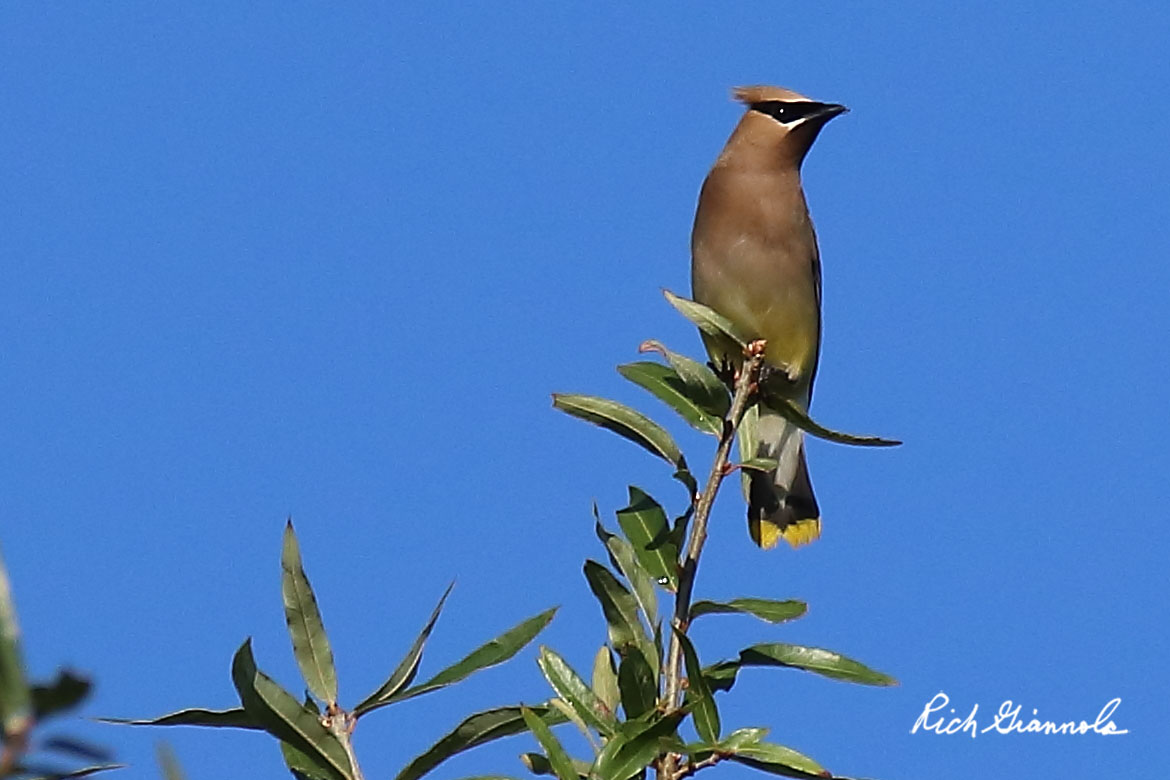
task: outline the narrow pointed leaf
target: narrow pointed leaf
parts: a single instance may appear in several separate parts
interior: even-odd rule
[[[712,692],[729,690],[734,686],[741,663],[737,660],[727,660],[705,667],[702,671],[707,685]]]
[[[69,711],[80,705],[92,688],[90,680],[69,670],[61,670],[53,681],[47,684],[31,686],[30,693],[35,721],[40,722],[53,715]]]
[[[697,653],[686,634],[674,629],[675,636],[682,649],[688,680],[687,698],[692,704],[691,712],[696,730],[701,738],[707,743],[713,745],[719,742],[721,735],[721,726],[717,707],[710,689],[707,685]]]
[[[558,711],[567,718],[570,723],[577,728],[581,734],[592,742],[593,734],[589,727],[575,709],[565,700],[559,697],[554,697],[548,701],[548,705]]]
[[[528,770],[536,775],[556,775],[547,756],[542,753],[529,752],[521,754],[520,758]],[[592,766],[591,762],[586,762],[576,759],[572,759],[573,766],[579,777],[587,777]]]
[[[803,777],[832,777],[831,773],[813,759],[787,747],[771,743],[757,742],[737,748],[730,757],[733,760],[761,771],[784,776]]]
[[[731,396],[724,382],[705,364],[668,349],[660,341],[648,340],[638,347],[640,352],[656,351],[664,356],[688,390],[688,395],[696,401],[700,407],[721,420],[728,414],[731,404]]]
[[[324,765],[318,760],[307,754],[285,741],[280,741],[281,753],[286,765],[296,780],[329,780],[332,776],[332,771],[330,767]],[[303,705],[306,709],[312,711],[315,715],[320,716],[320,711],[311,693],[306,690]]]
[[[7,738],[18,738],[31,727],[33,716],[33,702],[21,650],[20,631],[6,567],[0,557],[0,736]]]
[[[133,719],[97,718],[102,722],[126,725],[159,726],[190,726],[260,730],[264,728],[242,708],[226,710],[210,710],[193,708],[179,711],[151,719]]]
[[[606,706],[611,713],[616,713],[621,700],[617,674],[610,649],[603,645],[595,656],[592,674],[592,689],[598,697]]]
[[[726,602],[700,601],[693,603],[690,614],[692,620],[702,615],[713,614],[749,614],[771,623],[781,623],[801,617],[807,612],[807,603],[795,600],[782,601],[752,598],[738,598]]]
[[[600,603],[607,623],[610,640],[621,655],[625,654],[632,646],[641,649],[655,676],[658,668],[658,653],[639,618],[637,601],[630,591],[624,587],[608,569],[595,561],[587,560],[584,566],[584,572],[590,587]]]
[[[549,624],[558,608],[551,608],[519,624],[481,646],[457,663],[441,671],[425,682],[407,689],[389,698],[385,702],[406,700],[444,687],[460,681],[480,670],[502,663],[515,655]]]
[[[556,692],[585,723],[607,736],[612,734],[616,726],[616,718],[614,712],[572,668],[558,653],[543,645],[539,651],[538,664],[547,681]]]
[[[728,319],[712,309],[702,304],[676,295],[667,290],[663,290],[664,295],[670,304],[703,332],[710,336],[729,339],[742,346],[747,346],[748,340]]]
[[[895,679],[835,652],[819,648],[782,643],[757,644],[740,652],[739,662],[741,666],[782,666],[806,670],[839,680],[875,686],[892,686],[898,684]]]
[[[412,760],[397,776],[395,780],[418,780],[448,758],[472,748],[498,739],[527,731],[528,727],[523,717],[520,707],[504,707],[473,714],[465,719],[424,753]],[[565,716],[546,706],[528,708],[549,726],[566,722]]]
[[[330,780],[333,776],[331,768],[324,765],[316,759],[285,741],[280,741],[280,750],[286,766],[296,780]]]
[[[673,368],[652,361],[639,361],[618,366],[617,370],[625,378],[646,390],[663,402],[676,412],[690,425],[701,432],[719,437],[722,432],[723,420],[703,408],[700,401],[692,397],[689,389]]]
[[[618,402],[593,396],[572,394],[553,394],[554,408],[612,431],[625,438],[638,444],[653,454],[663,458],[672,465],[677,465],[681,458],[681,451],[668,432],[648,417]]]
[[[687,488],[688,501],[691,503],[692,510],[697,499],[698,487],[698,483],[696,479],[686,466],[684,460],[672,476]]]
[[[674,713],[649,724],[641,724],[610,739],[595,761],[591,775],[601,780],[627,780],[649,766],[664,749],[664,743],[674,736],[682,717],[682,713]]]
[[[419,668],[425,644],[434,628],[441,611],[454,585],[453,581],[443,594],[428,620],[403,659],[387,680],[376,690],[354,708],[354,715],[359,716],[389,703],[394,696],[413,681]]]
[[[759,435],[759,404],[751,404],[745,412],[736,433],[736,438],[741,462],[751,461],[756,458],[760,446]],[[751,503],[750,491],[752,476],[750,469],[746,470],[740,469],[740,476],[741,487],[745,501]]]
[[[639,561],[631,544],[624,539],[606,530],[598,518],[595,527],[596,534],[609,551],[612,560],[630,585],[639,606],[648,623],[657,621],[657,600],[654,581]]]
[[[627,720],[635,719],[652,710],[657,705],[658,689],[657,677],[639,648],[633,646],[621,659],[618,672],[618,680],[621,702]]]
[[[769,729],[765,727],[750,727],[737,729],[721,740],[718,746],[721,751],[733,752],[739,749],[759,742],[767,736]]]
[[[268,732],[292,745],[332,772],[335,780],[352,780],[352,770],[344,748],[336,736],[322,724],[318,715],[305,707],[284,688],[256,668],[249,638],[237,652],[232,663],[232,679],[246,712]]]
[[[521,712],[526,725],[540,744],[543,749],[556,776],[561,780],[578,780],[578,775],[575,769],[571,758],[548,726],[540,717],[527,707],[522,707]]]
[[[286,619],[295,657],[307,686],[317,697],[330,704],[337,704],[338,686],[332,651],[323,624],[315,595],[304,570],[297,540],[291,520],[288,520],[284,532],[281,559],[282,578],[281,583]]]
[[[789,400],[777,398],[769,398],[768,407],[774,409],[795,425],[811,435],[829,441],[856,446],[879,447],[889,447],[901,445],[901,441],[866,435],[857,435],[831,430],[814,421],[804,412],[798,408]]]
[[[186,780],[186,776],[173,749],[165,743],[160,743],[156,748],[156,757],[165,780]]]
[[[628,486],[629,505],[617,512],[617,522],[630,542],[641,565],[655,581],[671,592],[677,591],[678,582],[678,545],[670,539],[671,532],[664,509],[649,495],[635,486]]]

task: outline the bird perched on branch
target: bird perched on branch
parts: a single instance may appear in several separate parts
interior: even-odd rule
[[[848,110],[843,106],[815,101],[785,88],[766,86],[737,87],[732,94],[748,107],[702,185],[692,236],[692,282],[694,299],[728,318],[746,338],[766,340],[765,361],[771,375],[764,387],[764,402],[753,407],[740,427],[740,449],[744,458],[769,458],[779,463],[774,472],[744,471],[750,533],[756,544],[769,549],[782,538],[795,547],[815,540],[820,534],[820,514],[809,477],[801,430],[765,403],[768,397],[782,397],[806,412],[811,396],[820,347],[821,280],[819,250],[801,184],[801,164],[824,124]],[[704,342],[715,365],[739,366],[744,358],[739,345],[704,334]]]

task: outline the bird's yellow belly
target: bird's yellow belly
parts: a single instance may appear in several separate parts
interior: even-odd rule
[[[712,295],[713,290],[703,285],[696,286],[696,299],[727,317],[746,337],[766,340],[766,360],[772,366],[788,370],[793,379],[800,383],[809,379],[815,366],[819,341],[819,317],[815,287],[801,284],[767,285],[755,280],[746,284],[722,284],[713,286],[726,294]],[[718,359],[714,352],[726,350],[726,346],[708,343],[708,349]],[[739,355],[728,356],[737,360]]]

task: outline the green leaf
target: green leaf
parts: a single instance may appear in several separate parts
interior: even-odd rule
[[[683,632],[673,629],[676,639],[680,644],[683,654],[688,680],[687,698],[692,704],[692,715],[696,730],[701,738],[707,743],[713,745],[719,742],[721,734],[721,726],[718,711],[711,691],[706,683],[698,656],[690,640]]]
[[[386,701],[403,701],[447,686],[460,681],[478,671],[507,661],[517,653],[545,628],[555,615],[557,608],[552,608],[524,621],[476,649],[459,662],[444,669],[425,682],[407,689]]]
[[[474,747],[505,737],[529,730],[519,707],[504,707],[476,713],[466,718],[425,752],[414,759],[397,775],[396,780],[417,780],[451,757]],[[550,726],[566,722],[565,716],[548,707],[528,708]]]
[[[165,743],[161,743],[156,746],[156,757],[165,780],[186,780],[186,776],[177,758],[173,749]]]
[[[247,639],[237,652],[232,662],[232,679],[246,713],[271,734],[291,744],[331,772],[334,780],[352,780],[352,771],[345,749],[337,737],[322,724],[319,716],[300,702],[277,683],[256,668],[251,649],[251,640]]]
[[[317,601],[303,567],[297,539],[290,518],[284,530],[281,559],[281,586],[286,619],[296,661],[308,688],[319,698],[329,704],[337,704],[338,686],[332,651],[323,624]]]
[[[627,724],[634,727],[610,739],[595,761],[591,775],[599,780],[627,780],[649,766],[663,751],[664,743],[674,736],[683,713],[675,713],[648,724]]]
[[[772,743],[757,742],[738,747],[730,757],[732,760],[759,770],[783,776],[806,777],[832,777],[831,773],[814,760],[792,749]]]
[[[697,499],[696,498],[698,491],[698,482],[692,473],[683,465],[678,468],[672,476],[686,487],[690,507],[687,511],[687,517],[692,512]]]
[[[620,693],[617,672],[614,667],[613,657],[609,648],[603,645],[595,656],[592,674],[592,689],[598,697],[606,706],[611,713],[616,713],[620,701]]]
[[[6,567],[0,557],[0,735],[7,744],[9,739],[18,738],[31,728],[33,715],[33,703],[28,683],[20,645],[20,632]]]
[[[667,290],[663,290],[664,295],[670,304],[700,329],[704,333],[710,336],[729,339],[742,347],[747,345],[748,341],[728,319],[712,309],[700,303],[675,295]]]
[[[737,729],[719,742],[718,747],[722,751],[733,752],[745,746],[752,745],[761,741],[769,734],[769,729],[765,727],[750,727]]]
[[[740,666],[782,666],[806,670],[832,678],[845,681],[876,686],[892,686],[898,684],[895,679],[835,652],[823,649],[783,643],[768,643],[751,646],[740,652],[739,662]]]
[[[741,664],[738,660],[725,660],[704,668],[702,672],[708,686],[713,691],[728,691],[733,687]]]
[[[699,616],[709,614],[725,614],[734,613],[749,614],[771,623],[781,623],[801,617],[807,612],[807,603],[795,600],[782,601],[753,598],[737,598],[727,602],[699,601],[692,605],[690,616],[692,621]]]
[[[281,753],[287,767],[296,780],[331,780],[333,775],[329,767],[323,765],[314,758],[285,741],[279,741]]]
[[[521,754],[520,759],[531,772],[536,775],[556,775],[547,756],[542,753],[529,752]],[[586,762],[576,759],[572,759],[574,768],[580,777],[588,777],[591,766],[591,762]]]
[[[526,725],[536,738],[543,749],[556,776],[561,780],[578,780],[578,775],[571,758],[545,722],[529,708],[522,707],[521,712]]]
[[[44,685],[38,684],[33,685],[30,690],[34,718],[38,723],[51,716],[71,710],[80,705],[89,693],[92,686],[90,680],[68,670],[61,670],[52,682]]]
[[[686,387],[689,395],[704,410],[721,420],[727,416],[731,406],[731,396],[722,380],[705,364],[668,349],[660,341],[648,340],[638,347],[640,352],[654,351],[663,355]]]
[[[605,529],[597,516],[596,505],[594,509],[596,519],[595,532],[609,552],[614,563],[630,584],[639,607],[649,623],[654,623],[657,619],[657,599],[654,586],[654,581],[638,560],[635,552],[630,543]]]
[[[662,401],[675,411],[690,425],[701,432],[710,434],[717,437],[722,434],[723,420],[704,409],[698,400],[691,397],[689,389],[673,368],[655,362],[639,361],[618,366],[617,370],[625,378],[643,388]]]
[[[182,710],[152,719],[133,719],[97,718],[102,722],[125,725],[146,726],[193,726],[223,728],[236,728],[258,730],[265,729],[242,708],[227,710],[212,710],[193,708]]]
[[[624,655],[632,646],[641,649],[655,677],[658,669],[658,653],[639,618],[637,600],[606,567],[592,560],[587,560],[584,566],[584,572],[591,590],[600,602],[607,624],[610,640],[619,653]]]
[[[560,655],[543,645],[539,650],[538,664],[547,681],[561,699],[565,700],[583,721],[608,737],[612,734],[616,726],[616,719],[613,711],[585,682]]]
[[[680,449],[668,432],[648,417],[618,402],[593,396],[570,394],[553,394],[553,407],[571,415],[603,427],[638,444],[653,454],[663,458],[670,464],[678,466],[683,458]]]
[[[832,430],[825,427],[814,421],[804,412],[787,399],[769,396],[767,400],[767,407],[779,413],[795,425],[811,435],[829,441],[856,446],[879,447],[889,447],[901,445],[901,441],[872,436],[851,434]]]
[[[757,457],[745,460],[736,465],[742,469],[766,472],[770,472],[776,470],[779,464],[777,460],[763,457]]]
[[[669,538],[671,533],[664,509],[651,496],[635,486],[628,486],[629,505],[617,512],[617,521],[623,532],[630,541],[638,560],[651,577],[670,592],[676,591],[678,586],[678,545]]]
[[[354,708],[354,716],[358,717],[368,712],[391,703],[396,695],[415,678],[420,665],[425,644],[433,630],[445,602],[454,586],[453,581],[447,588],[421,631],[403,659],[387,680],[376,690]]]
[[[633,647],[620,659],[618,681],[622,707],[628,720],[637,718],[654,709],[657,703],[658,691],[657,677],[640,649]]]
[[[568,702],[558,697],[554,697],[548,701],[548,705],[557,710],[567,718],[569,722],[577,728],[580,733],[593,743],[593,734],[589,727],[578,713]]]

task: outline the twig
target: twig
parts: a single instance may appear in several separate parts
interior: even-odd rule
[[[689,762],[679,768],[675,776],[676,780],[681,780],[690,776],[702,769],[713,766],[726,758],[726,755],[719,753],[714,753],[707,758],[697,762]]]
[[[730,472],[727,467],[731,448],[735,435],[757,386],[764,355],[764,341],[754,341],[747,347],[745,360],[735,383],[732,405],[724,421],[722,433],[705,487],[698,499],[691,525],[681,569],[672,620],[673,627],[679,632],[685,634],[689,628],[691,601],[699,559],[706,540],[708,520],[716,495],[723,480]],[[682,657],[681,646],[676,635],[672,630],[669,645],[663,707],[667,713],[677,710],[682,686]],[[678,780],[684,776],[678,768],[675,754],[668,754],[661,762],[658,775],[660,780]]]
[[[344,749],[351,766],[353,780],[364,780],[363,774],[358,763],[356,754],[353,748],[352,737],[354,728],[356,724],[356,717],[335,705],[331,705],[322,721],[326,726],[338,739]]]

